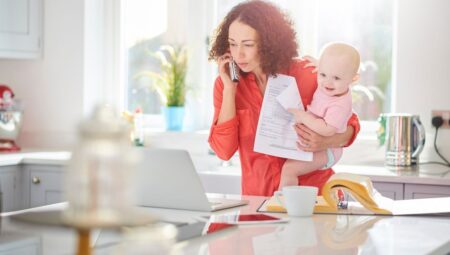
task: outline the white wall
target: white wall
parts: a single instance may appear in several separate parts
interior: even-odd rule
[[[397,87],[395,110],[399,112],[406,112],[419,114],[428,134],[426,144],[426,149],[423,154],[424,158],[438,159],[433,149],[434,129],[431,125],[431,110],[450,110],[450,25],[450,0],[431,0],[425,2],[421,0],[398,0],[397,44],[396,48],[397,52],[396,62],[397,62],[396,78],[394,82]],[[450,129],[439,130],[438,145],[443,155],[450,159]]]
[[[39,146],[52,147],[69,145],[74,137],[74,128],[82,114],[83,88],[83,5],[83,1],[77,0],[44,0],[43,35],[44,50],[42,59],[32,60],[10,60],[0,59],[0,83],[8,84],[14,91],[17,98],[23,101],[25,108],[24,122],[19,144],[25,147],[35,147]],[[57,146],[56,141],[60,141],[62,143]]]
[[[431,125],[431,110],[450,110],[450,65],[448,61],[450,57],[450,35],[448,26],[450,19],[448,12],[450,8],[450,0],[431,0],[426,2],[419,0],[396,0],[394,31],[394,58],[393,83],[396,89],[393,95],[393,101],[394,112],[400,112],[411,113],[420,115],[421,120],[425,127],[427,134],[425,147],[420,156],[420,161],[442,161],[436,154],[433,146],[434,136],[434,129]],[[378,142],[374,139],[359,139],[350,147],[346,149],[339,164],[355,164],[374,163],[378,164],[384,160],[385,147],[378,147]],[[450,160],[450,129],[441,129],[438,134],[437,147],[446,158]]]

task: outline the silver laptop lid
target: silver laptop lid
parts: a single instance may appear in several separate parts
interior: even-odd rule
[[[156,149],[142,148],[142,155],[143,158],[138,170],[136,177],[137,189],[137,201],[138,205],[145,206],[202,211],[211,211],[211,206],[209,203],[202,184],[191,159],[188,152],[184,150],[164,149]]]

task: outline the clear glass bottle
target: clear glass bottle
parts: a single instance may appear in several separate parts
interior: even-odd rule
[[[139,107],[135,109],[133,121],[134,126],[133,135],[133,142],[135,146],[144,146],[144,123],[142,109]]]

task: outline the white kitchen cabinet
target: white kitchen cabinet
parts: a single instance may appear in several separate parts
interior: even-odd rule
[[[0,58],[29,59],[41,57],[42,47],[42,0],[0,0]]]
[[[63,201],[63,171],[62,166],[46,165],[25,165],[24,169],[26,177],[24,178],[27,184],[24,188],[29,195],[29,207],[33,207],[46,205]]]
[[[404,199],[404,186],[402,183],[398,183],[378,182],[373,182],[373,184],[374,188],[384,196],[390,198],[394,200],[400,200]]]
[[[6,212],[21,209],[19,205],[21,192],[19,183],[20,167],[18,166],[2,166],[0,169],[0,180],[1,202],[2,211]]]
[[[405,184],[405,194],[404,199],[412,199],[429,198],[442,197],[446,197],[450,196],[450,186],[434,185],[412,184]]]

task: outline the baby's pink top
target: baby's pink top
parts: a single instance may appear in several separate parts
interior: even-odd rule
[[[341,96],[331,96],[327,95],[319,88],[317,88],[313,96],[312,103],[307,107],[308,111],[321,118],[329,125],[334,127],[337,129],[337,133],[344,133],[347,127],[347,123],[352,114],[352,98],[350,88],[347,93]]]

